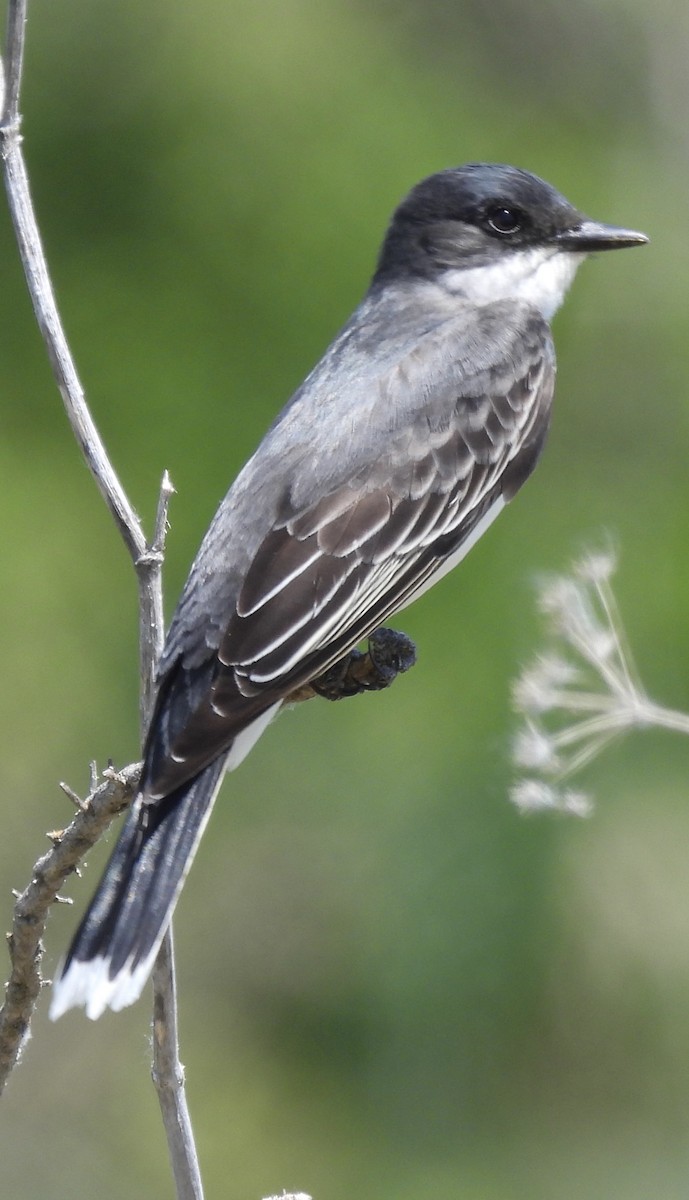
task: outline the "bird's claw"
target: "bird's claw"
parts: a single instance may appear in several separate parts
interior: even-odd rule
[[[369,636],[367,652],[352,650],[347,656],[309,684],[314,693],[326,699],[333,701],[360,694],[367,691],[377,691],[390,687],[399,674],[410,669],[416,663],[416,647],[406,634],[382,626]]]

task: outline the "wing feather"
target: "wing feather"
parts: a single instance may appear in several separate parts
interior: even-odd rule
[[[453,356],[453,322],[434,327],[398,361],[371,379],[342,427],[343,446],[318,444],[318,454],[308,458],[308,427],[321,403],[329,403],[328,372],[335,352],[347,353],[345,336],[306,385],[305,413],[299,413],[300,393],[281,420],[294,421],[306,448],[293,456],[284,463],[272,446],[284,453],[275,428],[229,494],[202,547],[174,621],[168,644],[155,729],[161,745],[150,754],[151,774],[162,780],[158,794],[178,785],[227,748],[248,721],[327,668],[424,589],[480,531],[501,500],[512,498],[535,465],[547,428],[554,381],[554,359],[547,325],[530,309],[519,327],[500,323],[514,316],[496,305],[474,313],[478,334],[495,352],[482,369],[470,376],[464,357]],[[252,517],[252,487],[256,489],[254,532],[267,520],[264,530],[233,552],[234,521]],[[357,422],[377,421],[377,428],[365,436],[357,432]],[[200,631],[198,613],[208,613]]]
[[[293,573],[280,592],[267,592],[265,602],[248,609],[242,590],[236,612],[219,651],[221,660],[238,671],[247,686],[275,686],[301,664],[371,614],[368,631],[411,599],[450,553],[455,552],[483,514],[500,495],[502,478],[510,464],[518,459],[551,395],[545,355],[537,366],[530,360],[524,374],[504,395],[475,398],[468,408],[456,403],[451,421],[439,442],[437,430],[431,446],[410,461],[389,462],[387,484],[367,490],[365,481],[347,509],[329,521],[332,509],[329,496],[272,532],[264,545],[267,554],[290,558],[279,546],[295,539],[290,529],[312,529],[322,554],[298,574]],[[262,546],[246,578],[254,597],[253,576],[271,579]],[[407,444],[415,449],[423,444],[423,431],[414,428]]]

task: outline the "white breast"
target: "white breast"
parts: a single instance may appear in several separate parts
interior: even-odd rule
[[[550,320],[561,304],[579,266],[586,256],[550,246],[505,252],[496,262],[480,267],[464,269],[453,268],[444,273],[441,282],[448,291],[477,304],[493,303],[502,300],[518,300],[527,302],[538,308],[546,320]]]

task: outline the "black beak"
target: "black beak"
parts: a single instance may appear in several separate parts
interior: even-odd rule
[[[596,222],[585,218],[577,225],[556,235],[555,240],[560,247],[575,252],[587,253],[642,245],[648,243],[648,237],[643,233]]]

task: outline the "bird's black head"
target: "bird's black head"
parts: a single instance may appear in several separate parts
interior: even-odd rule
[[[474,163],[436,173],[416,185],[395,211],[382,247],[375,279],[421,275],[430,279],[451,270],[489,267],[519,251],[545,249],[583,255],[591,251],[645,243],[645,235],[588,220],[553,187],[529,172],[507,165]]]

